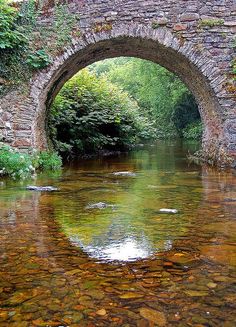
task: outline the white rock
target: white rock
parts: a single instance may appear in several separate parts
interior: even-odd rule
[[[175,214],[179,212],[178,211],[177,209],[173,209],[163,208],[159,210],[161,214],[162,213],[171,213]]]
[[[126,171],[122,171],[124,172],[114,172],[113,175],[116,176],[120,176],[135,177],[136,175],[136,174],[132,172]]]

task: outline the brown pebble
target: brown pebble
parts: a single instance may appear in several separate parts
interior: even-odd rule
[[[107,313],[105,309],[101,309],[97,311],[96,314],[101,316],[105,316]]]

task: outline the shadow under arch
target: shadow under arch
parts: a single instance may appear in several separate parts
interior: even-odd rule
[[[186,85],[193,94],[196,100],[204,127],[204,133],[202,142],[203,150],[208,156],[215,157],[219,156],[220,150],[226,145],[222,143],[223,138],[223,123],[222,119],[221,108],[217,98],[217,85],[221,84],[224,78],[220,73],[215,62],[211,61],[205,52],[194,49],[193,46],[176,38],[171,32],[163,28],[154,29],[140,25],[132,24],[129,25],[116,27],[111,31],[105,31],[98,33],[86,33],[81,38],[72,40],[72,45],[56,58],[48,69],[41,72],[31,81],[31,97],[37,102],[34,116],[32,120],[34,127],[33,146],[39,149],[47,148],[48,144],[46,129],[46,123],[47,113],[55,97],[63,85],[67,81],[80,70],[93,63],[100,60],[122,56],[135,57],[148,60],[158,64],[166,68],[177,75]]]

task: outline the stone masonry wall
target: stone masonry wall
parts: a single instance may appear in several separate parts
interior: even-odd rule
[[[205,156],[214,157],[221,163],[226,162],[226,158],[231,158],[231,164],[236,165],[236,90],[232,66],[232,62],[235,58],[236,8],[235,0],[192,1],[178,0],[157,1],[153,0],[125,0],[108,1],[104,0],[72,0],[67,3],[71,12],[79,16],[80,37],[73,39],[71,45],[66,48],[57,56],[53,58],[53,62],[48,68],[36,73],[28,84],[28,92],[15,91],[0,99],[0,136],[5,142],[21,149],[38,148],[47,148],[46,122],[49,105],[63,84],[79,70],[92,62],[110,57],[126,55],[148,59],[160,64],[178,75],[186,84],[193,93],[199,105],[199,110],[205,126],[203,145]],[[45,1],[40,24],[50,26],[53,20],[54,8],[51,1]]]

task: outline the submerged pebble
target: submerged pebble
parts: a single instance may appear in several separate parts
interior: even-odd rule
[[[148,308],[142,307],[144,308],[140,308],[140,315],[144,318],[148,320],[149,322],[157,324],[159,326],[166,326],[167,322],[166,318],[163,312],[157,311],[150,308]]]

